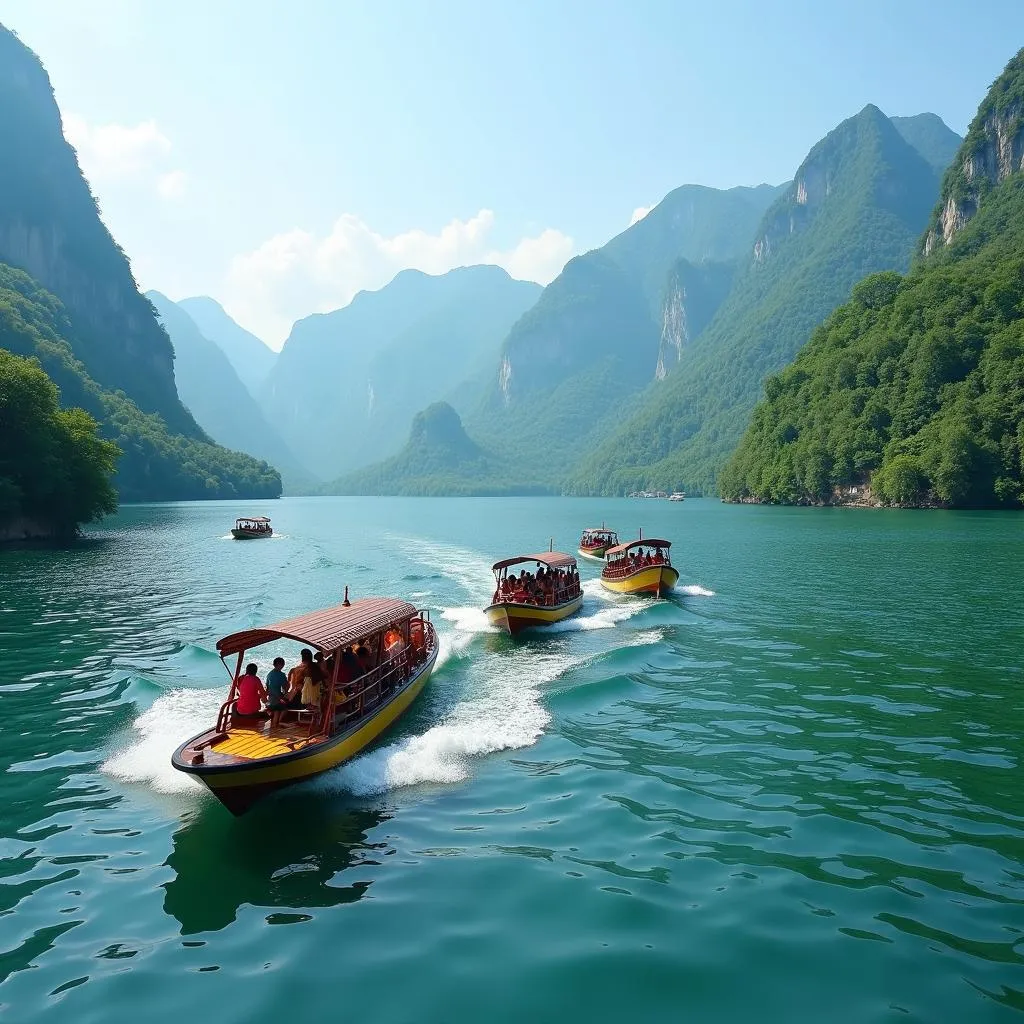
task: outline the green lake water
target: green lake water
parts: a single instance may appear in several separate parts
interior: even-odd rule
[[[27,1022],[331,1021],[400,1022],[986,1022],[1024,1019],[1024,516],[992,514],[780,509],[634,500],[321,498],[126,507],[73,549],[0,551],[0,1021]],[[339,602],[346,583],[354,596],[399,595],[430,609],[442,639],[441,663],[424,694],[390,735],[349,765],[267,800],[238,820],[168,764],[174,746],[211,723],[228,681],[213,644],[231,630]],[[672,599],[656,601],[604,595],[595,563],[582,563],[586,598],[579,618],[516,641],[489,631],[480,610],[493,588],[488,564],[507,554],[555,545],[573,551],[581,528],[604,521],[621,533],[670,537],[682,580]],[[271,541],[233,543],[226,532],[238,512],[271,514],[277,534]]]

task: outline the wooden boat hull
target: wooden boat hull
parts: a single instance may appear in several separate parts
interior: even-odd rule
[[[558,606],[548,607],[512,602],[502,602],[493,604],[484,610],[490,623],[514,635],[525,629],[550,625],[563,620],[577,613],[582,606],[583,594]]]
[[[252,531],[236,528],[231,529],[232,538],[237,539],[264,539],[272,537],[273,530],[261,531]]]
[[[358,754],[396,721],[418,697],[427,683],[437,659],[436,645],[428,659],[401,689],[395,692],[372,716],[325,740],[294,751],[272,752],[287,744],[253,730],[249,740],[258,748],[262,746],[268,750],[269,756],[260,756],[243,763],[218,764],[212,760],[208,763],[191,763],[195,745],[211,735],[212,729],[200,734],[182,744],[172,756],[172,766],[199,779],[229,811],[236,815],[244,813],[258,799],[282,787],[306,780],[340,765]]]
[[[603,561],[605,553],[610,545],[606,545],[598,548],[586,549],[582,547],[578,547],[578,554],[582,557],[592,560]]]
[[[645,567],[626,576],[609,579],[602,575],[601,584],[607,589],[616,593],[652,595],[659,596],[672,590],[679,578],[679,572],[671,565],[655,565]]]

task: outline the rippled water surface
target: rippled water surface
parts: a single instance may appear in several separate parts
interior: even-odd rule
[[[0,551],[0,1018],[12,1021],[216,1021],[521,1022],[726,1022],[1007,1021],[1024,1019],[1024,522],[1014,515],[735,508],[712,501],[319,499],[236,506],[217,503],[127,507],[74,549]],[[442,661],[426,692],[396,728],[360,759],[235,818],[168,764],[173,746],[210,723],[227,684],[213,645],[221,634],[339,601],[346,583],[355,595],[402,595],[430,609],[442,636]],[[600,524],[672,538],[682,580],[672,599],[656,601],[605,596],[592,563],[583,563],[586,597],[580,618],[515,642],[489,631],[482,614],[496,557],[555,544],[571,550],[580,528]],[[279,534],[271,541],[237,543],[226,535],[234,515],[267,510]]]

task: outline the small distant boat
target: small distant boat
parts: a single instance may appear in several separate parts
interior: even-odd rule
[[[268,538],[273,535],[270,518],[264,517],[244,517],[236,520],[235,527],[230,531],[234,539],[259,539]]]
[[[671,494],[668,499],[670,501],[680,502],[684,501],[686,496],[684,491],[678,491]]]
[[[222,660],[237,654],[231,685],[214,726],[181,744],[172,756],[172,767],[201,780],[230,812],[239,816],[266,793],[326,771],[354,757],[405,712],[426,685],[439,653],[437,639],[428,614],[399,599],[368,598],[344,604],[268,625],[253,627],[224,637],[216,643]],[[282,711],[280,723],[271,726],[263,714],[244,719],[235,714],[245,652],[278,641],[294,641],[326,656],[326,677],[318,687],[318,702]],[[365,648],[361,663],[353,660],[352,647]]]
[[[526,628],[549,625],[574,615],[581,609],[583,597],[575,558],[568,554],[549,550],[548,552],[515,556],[495,563],[492,567],[496,582],[496,589],[491,604],[484,610],[489,622],[513,635]],[[510,567],[533,564],[537,571],[521,569],[519,575],[509,574]]]
[[[602,560],[607,549],[618,544],[618,538],[616,532],[606,528],[603,523],[600,528],[588,528],[583,531],[578,548],[578,554],[583,557],[591,559]]]
[[[679,577],[678,571],[672,566],[669,552],[671,542],[661,539],[639,539],[610,548],[606,552],[606,563],[601,575],[601,585],[611,591],[628,594],[648,594],[660,596],[674,587]]]

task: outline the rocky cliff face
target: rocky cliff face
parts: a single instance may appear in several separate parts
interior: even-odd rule
[[[0,25],[0,134],[5,154],[0,167],[0,261],[22,269],[62,301],[76,328],[76,354],[99,384],[125,391],[143,411],[159,413],[174,430],[199,437],[202,434],[178,400],[174,383],[172,346],[145,298],[139,294],[127,259],[101,222],[96,203],[79,168],[75,151],[63,138],[61,119],[48,76],[38,58],[9,31]]]
[[[661,332],[655,378],[661,381],[676,366],[692,340],[704,330],[727,295],[734,277],[735,263],[704,263],[696,266],[684,259],[679,259],[669,272],[661,309]]]
[[[975,216],[988,193],[996,186],[1014,174],[1024,171],[1024,50],[1021,50],[1009,63],[990,90],[969,128],[967,136],[944,179],[941,197],[923,241],[923,252],[926,256],[945,245]]]

